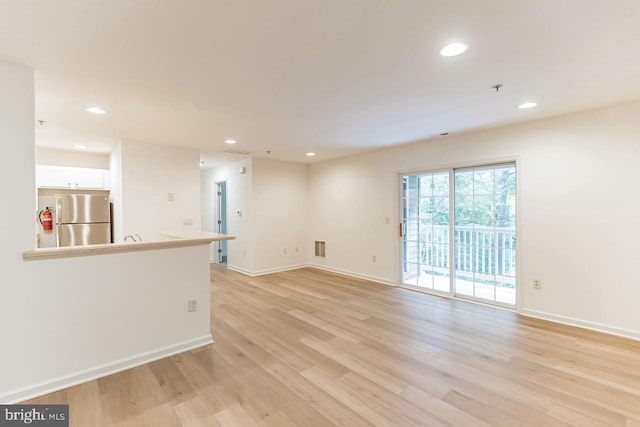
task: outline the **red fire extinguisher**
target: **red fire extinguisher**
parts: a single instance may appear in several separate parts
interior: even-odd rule
[[[52,226],[52,214],[48,207],[46,207],[45,210],[40,211],[38,216],[39,220],[42,225],[44,231],[51,231],[53,227]]]

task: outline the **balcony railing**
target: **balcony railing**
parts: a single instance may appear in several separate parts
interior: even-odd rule
[[[470,226],[456,226],[454,230],[454,241],[453,257],[455,273],[457,278],[475,281],[488,282],[499,282],[495,285],[510,287],[515,284],[516,258],[516,228],[502,227]],[[418,226],[412,229],[407,229],[405,245],[405,262],[412,264],[420,264],[424,273],[449,275],[449,226]],[[405,266],[405,271],[409,272],[414,269]]]

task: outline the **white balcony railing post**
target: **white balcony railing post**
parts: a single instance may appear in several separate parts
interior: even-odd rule
[[[515,229],[507,227],[458,226],[454,227],[454,238],[455,270],[471,273],[475,272],[489,275],[514,276],[515,270]],[[424,257],[422,262],[433,267],[442,268],[447,268],[449,264],[448,255],[448,249],[449,239],[447,226],[427,226],[424,238]]]

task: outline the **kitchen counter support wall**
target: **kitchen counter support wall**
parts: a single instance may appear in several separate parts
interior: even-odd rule
[[[4,207],[0,227],[0,403],[14,402],[210,342],[208,243],[191,246],[57,259],[25,261],[22,252],[35,249],[34,226],[36,201],[35,184],[34,99],[33,70],[0,61],[0,142],[0,175],[7,184],[2,198],[11,204]],[[187,312],[187,300],[198,299],[198,312]]]

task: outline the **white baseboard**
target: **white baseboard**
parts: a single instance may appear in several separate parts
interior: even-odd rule
[[[66,388],[122,371],[147,363],[213,343],[211,334],[169,346],[131,356],[91,368],[76,372],[41,383],[0,395],[0,402],[4,404],[12,404],[27,400]]]
[[[253,277],[254,275],[252,271],[240,267],[234,266],[236,265],[227,264],[227,268],[230,270],[238,272]]]
[[[255,271],[253,272],[253,276],[257,276],[274,273],[287,271],[299,269],[303,268],[308,267],[308,264],[295,264],[297,265],[292,265],[274,268]]]
[[[396,286],[395,282],[390,280],[378,277],[356,273],[350,271],[332,268],[316,264],[308,264],[300,264],[275,268],[256,271],[252,271],[232,265],[227,266],[228,269],[253,277],[262,275],[275,273],[309,267],[330,272],[374,282],[387,285]]]
[[[351,271],[332,268],[317,264],[309,264],[308,267],[310,267],[326,271],[344,275],[352,277],[366,280],[386,285],[396,286],[395,282],[391,280],[383,278],[352,272]]]
[[[297,265],[292,265],[273,268],[261,270],[253,271],[247,270],[236,266],[230,265],[227,266],[228,269],[253,277],[269,274],[287,271],[308,267],[308,264],[295,264]]]
[[[522,309],[517,313],[525,316],[581,328],[595,331],[640,341],[640,332],[611,326],[595,322],[592,322],[565,316],[555,315],[550,313],[527,309]]]

